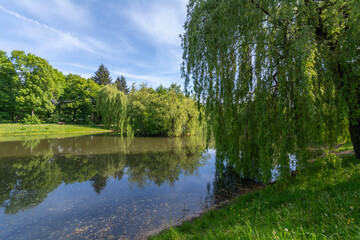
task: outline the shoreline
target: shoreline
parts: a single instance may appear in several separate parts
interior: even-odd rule
[[[352,150],[345,150],[334,153],[340,158],[338,166],[324,165],[326,160],[323,156],[318,158],[307,168],[302,169],[286,183],[264,185],[252,191],[234,197],[201,212],[196,216],[192,216],[178,224],[170,226],[147,237],[149,239],[193,239],[202,236],[207,239],[237,239],[241,238],[264,239],[272,238],[281,239],[304,239],[314,236],[320,236],[326,233],[330,235],[336,234],[343,238],[354,236],[360,232],[356,227],[359,220],[356,216],[360,210],[358,206],[360,190],[360,165]],[[353,197],[347,197],[345,202],[340,200],[349,195]],[[339,189],[338,185],[344,185],[343,190]],[[329,195],[335,195],[329,199]],[[305,203],[302,199],[308,199]]]
[[[223,209],[230,206],[235,202],[238,197],[244,196],[251,193],[259,191],[267,187],[266,185],[260,184],[262,185],[255,186],[248,191],[244,193],[235,194],[232,197],[210,207],[202,210],[196,213],[194,213],[181,219],[181,218],[177,219],[176,223],[174,224],[168,225],[170,224],[163,224],[166,226],[159,226],[159,228],[148,232],[143,234],[139,239],[150,239],[159,235],[169,230],[169,229],[178,227],[184,224],[185,223],[191,223],[202,217],[202,216],[206,214],[210,211],[221,209]]]

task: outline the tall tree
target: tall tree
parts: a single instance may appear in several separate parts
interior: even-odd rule
[[[0,119],[2,118],[14,121],[14,118],[17,113],[16,94],[17,96],[20,87],[18,78],[13,64],[8,57],[4,51],[0,51]]]
[[[334,144],[347,125],[351,136],[357,158],[360,158],[360,26],[360,2],[356,0],[331,0],[327,1],[305,0],[301,1],[295,0],[284,1],[278,0],[190,0],[185,28],[185,33],[182,37],[182,46],[184,51],[182,71],[187,86],[193,78],[193,88],[198,100],[206,103],[206,111],[210,119],[216,142],[218,159],[236,165],[239,172],[244,176],[266,179],[271,179],[271,170],[274,165],[279,165],[282,176],[288,176],[290,167],[289,154],[295,154],[300,165],[305,164],[307,157],[307,148],[310,143]]]
[[[49,63],[44,59],[30,53],[26,54],[22,51],[17,51],[13,50],[11,54],[11,58],[18,76],[21,87],[16,97],[16,102],[22,112],[33,115],[35,113],[42,115],[52,112],[55,107],[53,103],[56,96],[58,96],[61,90],[61,81],[59,72],[55,71]]]
[[[110,75],[110,73],[108,69],[102,64],[101,64],[98,69],[94,74],[94,75],[91,79],[96,83],[100,85],[106,85],[111,83],[112,79]]]
[[[97,99],[97,106],[105,125],[108,127],[112,127],[113,126],[122,133],[127,125],[127,97],[124,93],[120,91],[113,85],[109,85],[102,88],[99,92]]]
[[[124,76],[122,76],[119,78],[118,76],[115,82],[115,84],[118,90],[124,92],[126,94],[130,93],[129,92],[129,89],[127,85],[126,80]]]
[[[73,122],[88,122],[87,119],[82,119],[79,121],[77,113],[80,110],[83,116],[81,116],[87,118],[91,114],[93,109],[95,105],[95,99],[100,88],[93,80],[89,79],[82,78],[81,76],[72,74],[68,74],[66,77],[66,83],[64,89],[64,93],[60,96],[59,100],[61,108],[68,112],[72,113],[72,118]]]

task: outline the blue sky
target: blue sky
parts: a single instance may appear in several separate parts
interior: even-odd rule
[[[66,74],[73,73],[90,78],[102,62],[109,70],[114,80],[119,75],[124,75],[130,86],[132,82],[141,83],[146,83],[154,88],[161,84],[168,86],[172,83],[183,84],[180,74],[180,68],[182,52],[180,45],[181,41],[179,36],[183,31],[183,27],[186,17],[186,8],[187,0],[0,0],[0,49],[9,53],[13,50],[21,50],[32,53],[48,60],[51,65]]]

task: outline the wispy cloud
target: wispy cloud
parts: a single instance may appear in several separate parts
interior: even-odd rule
[[[38,21],[19,14],[13,11],[7,9],[1,5],[0,6],[0,10],[12,16],[35,25],[56,34],[57,38],[55,39],[56,43],[55,46],[58,47],[78,48],[82,50],[84,50],[91,53],[98,53],[100,49],[101,51],[105,50],[109,51],[104,44],[99,41],[89,38],[85,40],[81,40],[76,37],[75,37],[70,34],[54,28],[45,24],[41,23]]]
[[[70,24],[73,26],[87,26],[93,23],[93,19],[91,15],[86,6],[82,5],[78,5],[79,1],[75,2],[71,0],[30,0],[16,0],[11,3],[18,8],[26,10],[28,14],[48,23],[61,23]]]
[[[1,50],[10,51],[17,49],[32,53],[49,60],[50,64],[64,73],[74,73],[86,77],[92,76],[102,62],[107,66],[114,79],[119,75],[123,75],[131,82],[140,83],[144,82],[155,86],[161,84],[168,86],[173,82],[181,82],[180,75],[181,52],[179,35],[183,31],[182,27],[186,16],[186,0],[109,0],[105,1],[95,0],[80,1],[76,0],[18,0],[0,1],[0,27],[2,34],[0,41]]]
[[[169,77],[156,76],[146,75],[136,74],[118,70],[114,71],[111,72],[113,73],[120,76],[121,75],[134,80],[134,82],[143,83],[147,82],[152,83],[158,85],[163,84],[161,85],[167,86],[171,84],[171,78]]]

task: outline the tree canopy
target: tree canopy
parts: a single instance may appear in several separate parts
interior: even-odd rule
[[[191,85],[198,101],[205,103],[206,113],[210,120],[210,126],[215,137],[218,159],[236,165],[239,172],[245,176],[270,180],[272,166],[279,165],[282,176],[289,176],[289,155],[296,154],[298,166],[306,163],[309,144],[324,144],[331,146],[349,132],[354,146],[356,157],[360,158],[360,23],[360,2],[356,0],[317,1],[313,0],[291,0],[287,1],[273,0],[190,0],[184,35],[182,36],[183,58],[182,72],[185,77],[186,86]]]
[[[32,114],[36,113],[42,115],[52,112],[55,107],[51,102],[56,96],[60,94],[60,87],[63,75],[53,69],[46,60],[32,54],[26,54],[22,51],[13,51],[11,54],[11,60],[13,61],[14,67],[18,75],[21,87],[16,96],[16,102],[18,105],[20,110],[26,113]]]
[[[0,110],[0,119],[5,118],[9,118],[14,119],[17,111],[16,98],[17,93],[18,95],[19,87],[19,80],[17,75],[13,64],[7,56],[4,51],[0,51]]]
[[[66,83],[64,87],[64,91],[59,100],[59,111],[62,109],[69,114],[73,114],[72,121],[75,122],[82,122],[89,123],[89,115],[92,114],[95,103],[95,99],[100,89],[100,86],[96,84],[93,80],[89,79],[82,78],[81,76],[72,74],[68,74],[66,77]],[[77,114],[80,109],[81,117],[80,119]]]
[[[109,85],[102,88],[99,92],[97,99],[97,106],[100,113],[103,119],[104,124],[109,127],[113,126],[122,133],[127,122],[127,98],[124,92],[120,91],[114,85]]]
[[[185,97],[183,93],[180,90],[180,86],[174,84],[167,88],[160,86],[155,90],[144,86],[138,91],[131,92],[129,95],[129,114],[133,128],[136,134],[143,135],[155,135],[180,136],[190,134],[190,135],[198,133],[201,129],[201,125],[199,121],[199,112],[193,99]]]
[[[130,92],[124,76],[119,76],[113,85],[109,73],[103,64],[92,79],[83,78],[79,75],[69,73],[65,75],[53,67],[44,59],[30,53],[26,54],[22,51],[13,51],[9,58],[5,52],[0,51],[0,122],[21,122],[27,124],[38,124],[44,122],[60,123],[59,122],[84,124],[95,123],[103,123],[106,127],[115,129],[121,133],[133,134],[132,130],[135,126],[137,135],[153,135],[176,136],[196,134],[201,128],[198,118],[199,112],[193,99],[185,96],[178,85],[172,84],[168,89],[160,85],[156,90],[143,84],[140,90],[133,84]]]

